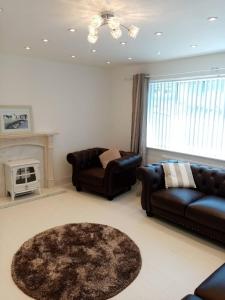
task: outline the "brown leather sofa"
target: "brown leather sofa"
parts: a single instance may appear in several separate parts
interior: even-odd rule
[[[219,268],[212,274],[202,283],[196,288],[194,295],[188,295],[181,300],[225,300],[225,264],[224,264]]]
[[[137,168],[141,163],[141,156],[133,153],[129,152],[120,151],[121,158],[112,161],[108,163],[106,169],[103,169],[101,163],[98,156],[108,149],[96,147],[89,149],[75,152],[67,154],[67,161],[71,164],[73,169],[72,178],[73,185],[76,186],[77,191],[84,189],[100,194],[106,197],[111,200],[117,195],[130,189],[132,185],[134,185],[136,181],[136,172]]]
[[[191,164],[192,173],[197,187],[197,189],[177,188],[165,189],[164,173],[161,163],[156,163],[138,169],[137,174],[142,183],[142,190],[141,201],[142,207],[146,212],[148,216],[158,216],[174,223],[178,224],[195,231],[212,239],[225,243],[225,169],[196,164]]]

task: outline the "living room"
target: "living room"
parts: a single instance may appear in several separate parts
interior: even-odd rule
[[[26,292],[11,274],[11,266],[14,255],[24,243],[40,233],[55,227],[68,224],[87,223],[103,224],[117,229],[126,234],[137,246],[140,252],[142,263],[133,281],[126,284],[116,292],[102,298],[94,297],[90,299],[155,299],[181,299],[188,294],[193,294],[197,286],[225,262],[224,247],[212,239],[205,237],[156,217],[149,218],[141,206],[141,186],[139,182],[110,201],[100,195],[86,191],[78,192],[71,182],[72,169],[66,158],[67,154],[95,147],[114,148],[125,151],[131,151],[131,139],[133,102],[133,75],[142,73],[149,85],[156,82],[165,83],[198,80],[224,79],[225,68],[224,15],[225,4],[223,0],[193,1],[102,1],[46,1],[44,2],[23,0],[19,3],[14,0],[0,0],[0,109],[16,109],[27,106],[31,112],[32,129],[27,134],[31,139],[29,145],[38,147],[30,149],[27,155],[23,148],[26,133],[6,133],[0,125],[0,153],[1,163],[14,159],[33,158],[40,161],[40,174],[43,179],[40,194],[16,196],[14,201],[8,194],[2,197],[3,204],[0,210],[0,234],[1,238],[0,253],[0,273],[2,279],[0,285],[0,298],[8,300],[21,299],[88,299],[84,297],[73,298],[59,294],[49,298],[41,292],[34,294]],[[217,168],[225,167],[223,148],[203,153],[203,148],[194,152],[182,150],[177,146],[182,137],[182,132],[180,136],[175,136],[174,148],[158,147],[145,135],[145,153],[142,157],[144,163],[155,163],[168,160],[180,160],[207,165]],[[92,17],[106,11],[113,13],[120,18],[121,24],[128,28],[132,25],[139,27],[139,32],[134,40],[126,28],[122,27],[122,36],[118,39],[112,37],[107,23],[98,30],[98,41],[93,44],[87,40],[88,30]],[[51,137],[51,146],[41,146],[38,137],[41,133]],[[50,177],[49,188],[45,187],[46,170]],[[49,156],[45,159],[45,151],[39,149],[49,149]],[[15,141],[19,142],[19,136],[21,141],[16,150]],[[222,85],[218,93],[225,93]],[[46,163],[51,156],[52,165]],[[214,123],[220,128],[222,123]],[[224,294],[216,300],[225,298]],[[196,123],[195,130],[200,130]],[[213,140],[208,137],[205,142]],[[0,176],[4,176],[3,170]]]

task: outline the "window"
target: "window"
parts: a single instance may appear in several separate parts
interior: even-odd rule
[[[225,78],[204,78],[202,79],[163,81],[150,82],[149,90],[148,103],[147,146],[147,147],[209,157],[221,159],[225,159]]]

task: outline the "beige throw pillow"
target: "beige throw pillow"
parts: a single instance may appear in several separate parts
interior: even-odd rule
[[[100,160],[103,168],[105,169],[106,168],[108,163],[113,160],[120,158],[121,158],[121,156],[119,150],[115,149],[110,149],[102,153],[99,157]]]
[[[166,188],[173,187],[193,188],[196,188],[190,165],[189,163],[164,163],[162,164],[165,176],[165,184]]]

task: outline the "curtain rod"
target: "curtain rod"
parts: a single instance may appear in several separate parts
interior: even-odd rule
[[[162,78],[178,77],[182,78],[183,75],[183,78],[190,76],[196,76],[193,74],[197,74],[206,73],[209,75],[207,76],[225,76],[225,72],[224,73],[220,73],[221,71],[225,71],[225,68],[225,67],[217,68],[215,68],[217,67],[206,70],[202,70],[189,72],[177,73],[166,74],[154,75],[146,74],[145,78],[155,80]],[[129,80],[127,81],[133,80],[133,77],[125,77],[124,80]]]
[[[214,68],[206,70],[193,71],[180,73],[175,73],[158,75],[154,75],[146,74],[145,78],[151,78],[151,79],[163,77],[182,76],[185,75],[191,75],[201,73],[208,72],[206,73],[211,73],[211,75],[223,75],[219,73],[216,72],[219,72],[223,70],[225,70],[225,67],[220,67],[222,68]]]

